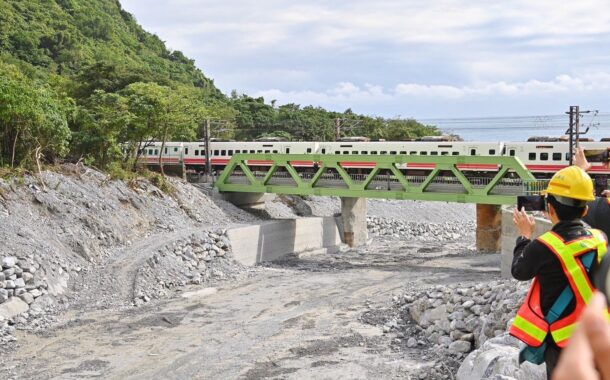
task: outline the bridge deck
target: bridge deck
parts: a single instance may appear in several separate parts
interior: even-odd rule
[[[395,156],[339,155],[246,154],[240,154],[233,157],[216,182],[218,189],[223,192],[247,192],[352,197],[446,201],[485,204],[515,204],[517,195],[536,193],[546,186],[546,181],[536,179],[516,157],[473,156],[417,156],[399,155]],[[416,175],[408,175],[410,164],[429,164],[424,175],[419,168]],[[359,173],[350,172],[350,165],[356,163],[368,163],[369,168]],[[295,165],[302,162],[317,163],[318,167],[314,172]],[[484,174],[465,169],[474,166],[488,165],[489,170]],[[263,170],[264,165],[270,169]]]

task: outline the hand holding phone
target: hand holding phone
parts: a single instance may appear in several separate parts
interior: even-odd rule
[[[535,229],[535,220],[533,216],[527,214],[524,209],[514,209],[513,221],[520,233],[520,235],[528,239],[531,239],[534,233]]]
[[[517,210],[534,211],[544,211],[546,208],[544,196],[540,195],[535,195],[531,196],[517,196]]]

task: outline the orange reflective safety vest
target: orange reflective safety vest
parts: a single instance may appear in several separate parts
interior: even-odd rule
[[[551,231],[537,238],[550,249],[559,259],[574,295],[576,303],[575,310],[570,314],[549,325],[542,311],[540,300],[540,285],[537,276],[534,280],[524,303],[519,310],[509,333],[532,347],[538,347],[542,345],[550,332],[556,344],[560,347],[565,347],[575,328],[583,309],[591,299],[595,288],[592,284],[587,272],[581,261],[582,256],[593,251],[597,251],[597,259],[599,263],[607,251],[608,244],[604,235],[599,229],[589,229],[592,235],[566,242],[558,235]]]

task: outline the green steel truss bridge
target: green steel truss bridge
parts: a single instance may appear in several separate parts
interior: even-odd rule
[[[546,187],[547,181],[536,179],[516,157],[480,156],[470,156],[346,155],[288,154],[238,154],[233,156],[219,177],[215,185],[222,192],[291,194],[296,195],[313,195],[364,198],[377,198],[456,202],[494,205],[515,204],[517,195],[535,194]],[[489,169],[486,174],[477,176],[467,169],[474,166],[483,166]],[[367,163],[368,168],[355,173],[348,168],[356,163]],[[405,164],[410,171],[419,175],[405,175]],[[412,165],[419,168],[426,166],[426,170],[411,171]],[[302,167],[303,163],[309,163],[310,167],[306,169]],[[317,164],[314,170],[311,166],[313,161]]]

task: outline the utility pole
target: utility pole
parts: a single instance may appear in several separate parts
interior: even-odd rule
[[[335,141],[339,141],[341,138],[341,121],[343,121],[339,118],[336,118],[335,121],[336,134]]]
[[[210,144],[211,136],[210,129],[210,119],[206,119],[204,129],[205,151],[205,167],[206,183],[211,175],[211,153]]]
[[[566,132],[569,136],[569,164],[572,165],[575,151],[579,146],[580,135],[585,135],[589,130],[588,126],[584,132],[580,132],[580,115],[586,113],[590,113],[590,110],[584,111],[580,111],[579,106],[570,106],[569,111],[565,113],[569,115],[569,127]]]

